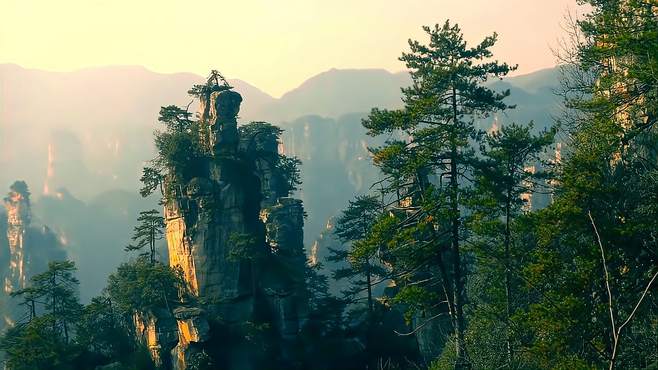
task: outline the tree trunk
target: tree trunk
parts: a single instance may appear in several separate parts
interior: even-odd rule
[[[609,370],[613,370],[615,367],[616,366],[617,352],[619,342],[619,338],[618,336],[614,339],[614,343],[611,356],[609,363]]]
[[[437,260],[442,280],[442,285],[448,306],[449,314],[453,328],[453,332],[457,326],[456,317],[454,309],[454,300],[453,302],[454,294],[452,285],[450,282],[448,274],[446,270],[441,251],[437,252]]]
[[[511,367],[513,360],[512,340],[510,326],[510,319],[512,314],[511,291],[511,270],[510,266],[511,262],[511,254],[510,250],[511,238],[510,224],[511,212],[511,190],[508,189],[507,194],[505,214],[505,281],[506,303],[506,343],[508,367]]]
[[[371,277],[370,264],[369,259],[366,259],[366,275],[367,291],[368,307],[369,321],[371,321],[373,316],[373,303],[372,288]]]
[[[150,263],[153,264],[155,263],[155,225],[151,225],[150,234],[149,246],[150,248]]]
[[[63,323],[64,334],[65,338],[65,343],[67,344],[69,343],[69,339],[68,326],[65,320]]]
[[[456,311],[454,301],[454,283],[450,278],[446,270],[446,265],[444,262],[442,253],[443,253],[441,245],[437,245],[437,251],[436,255],[438,268],[441,275],[443,292],[445,296],[448,307],[448,311],[454,333],[457,329]],[[417,172],[416,176],[420,189],[420,195],[424,202],[424,192],[425,190],[423,185],[425,182]],[[435,228],[432,226],[431,232],[434,240],[438,240]]]
[[[465,281],[462,270],[459,240],[459,227],[460,219],[458,195],[459,186],[458,181],[457,156],[458,152],[456,143],[457,139],[456,135],[458,128],[457,97],[456,89],[453,84],[452,90],[453,128],[451,139],[450,170],[451,179],[450,184],[450,197],[452,217],[451,224],[451,233],[453,257],[454,288],[454,308],[456,325],[455,330],[456,359],[455,366],[456,369],[469,369],[470,365],[467,358],[466,351],[464,334],[465,330],[465,322],[463,310],[465,295]]]
[[[56,273],[53,272],[53,274],[51,278],[52,300],[52,312],[53,322],[52,327],[53,333],[57,333],[57,323],[56,300],[57,282],[57,278]]]
[[[30,309],[30,316],[29,321],[32,321],[35,317],[36,319],[36,304],[34,299],[30,299],[28,302]]]

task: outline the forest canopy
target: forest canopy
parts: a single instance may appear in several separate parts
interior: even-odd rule
[[[101,293],[86,304],[80,301],[76,263],[66,259],[54,261],[14,290],[6,289],[19,312],[0,338],[6,369],[310,369],[658,369],[658,3],[645,0],[581,0],[590,11],[571,25],[571,40],[561,51],[561,114],[552,122],[514,122],[505,113],[517,108],[504,81],[518,66],[497,60],[494,53],[499,36],[494,32],[475,43],[467,43],[461,26],[451,21],[424,27],[420,40],[411,40],[399,59],[409,71],[410,85],[401,90],[402,105],[396,109],[373,107],[360,124],[372,144],[367,151],[379,177],[343,206],[314,246],[304,246],[303,224],[306,214],[303,203],[301,160],[282,151],[283,129],[267,122],[238,123],[241,95],[214,69],[204,83],[192,86],[187,93],[203,107],[197,116],[184,107],[169,104],[160,108],[154,140],[156,155],[142,170],[142,197],[156,196],[164,209],[148,209],[137,214],[131,242],[116,247],[128,253]],[[15,248],[24,236],[16,198],[29,206],[28,184],[17,180],[4,200],[15,222],[5,225]]]

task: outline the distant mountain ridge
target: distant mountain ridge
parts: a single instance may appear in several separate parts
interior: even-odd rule
[[[33,186],[35,194],[51,191],[63,186],[80,199],[90,199],[102,192],[117,189],[136,191],[142,165],[154,156],[152,133],[158,128],[157,117],[160,106],[173,104],[186,106],[192,101],[186,92],[193,85],[204,81],[204,77],[190,73],[161,74],[136,66],[124,66],[89,68],[71,72],[49,72],[25,68],[10,64],[0,64],[0,186],[8,187],[15,179],[23,179]],[[392,73],[381,69],[332,69],[312,77],[277,100],[247,82],[237,79],[228,80],[244,98],[239,122],[267,121],[295,131],[295,143],[283,143],[295,153],[304,158],[313,147],[337,148],[344,143],[326,141],[335,134],[309,135],[309,131],[326,122],[337,122],[333,130],[344,130],[344,126],[360,126],[360,120],[373,107],[396,108],[402,105],[400,88],[411,83],[407,72]],[[558,70],[554,68],[489,83],[496,89],[512,89],[512,94],[508,100],[519,108],[498,115],[481,123],[488,127],[492,120],[526,122],[534,120],[538,128],[551,125],[559,103],[551,91],[558,86]],[[307,152],[295,151],[302,143]],[[194,103],[189,109],[196,110]]]
[[[400,88],[409,85],[411,81],[408,73],[404,72],[392,73],[382,69],[332,69],[310,78],[296,88],[284,94],[280,99],[276,100],[267,113],[279,120],[288,121],[307,115],[317,115],[332,118],[337,118],[347,114],[365,112],[376,106],[388,108],[400,107],[402,103],[400,96]]]
[[[158,128],[157,117],[160,106],[173,104],[186,107],[192,101],[186,92],[193,85],[204,81],[204,77],[190,73],[158,74],[139,66],[124,66],[89,68],[71,72],[49,72],[25,68],[10,64],[0,64],[0,186],[7,186],[16,179],[23,179],[32,185],[36,194],[65,187],[80,199],[90,199],[102,192],[117,189],[136,191],[142,165],[154,156],[152,133]],[[248,83],[238,79],[228,80],[244,98],[239,122],[267,121],[296,132],[285,146],[293,153],[307,160],[313,148],[323,147],[326,152],[347,144],[332,141],[340,130],[360,130],[360,121],[373,107],[396,108],[402,105],[400,88],[411,83],[407,72],[392,73],[381,69],[332,69],[312,77],[280,98],[274,98]],[[558,69],[554,68],[489,83],[496,89],[512,89],[509,103],[518,105],[517,109],[498,114],[480,123],[487,128],[494,120],[524,123],[534,119],[537,127],[549,127],[558,111],[559,103],[551,91],[558,87]],[[333,126],[322,135],[311,135],[311,131],[319,129],[318,125]],[[363,140],[347,135],[340,140]],[[368,157],[363,147],[359,156]],[[196,110],[194,103],[189,109]]]
[[[49,125],[60,125],[67,121],[90,118],[97,125],[127,124],[126,120],[131,119],[133,124],[153,125],[159,106],[170,104],[185,106],[192,100],[185,92],[193,85],[203,82],[204,77],[191,73],[157,73],[140,66],[112,66],[80,69],[72,72],[53,72],[23,68],[14,64],[0,64],[0,118],[6,123]],[[383,69],[331,69],[314,76],[278,98],[274,98],[256,87],[240,79],[228,79],[234,88],[243,95],[244,101],[241,111],[242,121],[265,120],[281,122],[293,120],[305,115],[316,115],[332,118],[337,118],[346,114],[366,112],[375,107],[395,108],[402,106],[400,88],[410,85],[411,80],[407,72],[392,73]],[[557,68],[551,68],[524,75],[512,77],[505,80],[512,87],[534,93],[543,88],[557,86]],[[36,116],[36,110],[57,113]]]
[[[91,68],[72,72],[49,72],[27,69],[14,65],[0,65],[0,192],[17,179],[28,181],[35,199],[35,216],[69,239],[68,250],[82,267],[80,273],[86,276],[83,297],[94,296],[103,285],[107,274],[125,257],[121,244],[129,241],[131,228],[138,211],[156,206],[155,199],[141,199],[137,193],[142,166],[154,156],[153,131],[158,128],[157,119],[160,106],[173,104],[185,106],[192,100],[185,92],[193,85],[204,81],[204,77],[189,73],[161,74],[133,66]],[[379,144],[382,140],[366,137],[361,121],[373,107],[396,108],[402,105],[400,88],[410,83],[408,73],[393,73],[383,70],[331,70],[315,75],[277,100],[244,81],[234,79],[228,80],[244,98],[239,121],[263,120],[279,125],[285,130],[282,137],[285,151],[302,159],[302,188],[299,194],[308,214],[305,229],[306,247],[310,247],[332,217],[356,194],[367,192],[370,184],[378,175],[369,158],[368,147]],[[484,128],[510,121],[524,123],[534,119],[538,128],[550,126],[561,105],[551,91],[559,86],[557,68],[489,83],[496,89],[511,89],[510,103],[519,107],[478,122]],[[106,265],[98,270],[93,263],[101,255]]]
[[[185,93],[193,85],[204,81],[204,77],[189,73],[160,74],[138,66],[125,66],[90,68],[69,72],[50,72],[24,68],[11,64],[0,64],[0,169],[0,185],[7,186],[19,177],[45,190],[65,186],[78,196],[87,199],[102,191],[118,188],[129,190],[136,189],[139,167],[153,156],[152,131],[158,128],[157,119],[160,106],[173,104],[186,107],[192,99]],[[399,87],[404,84],[404,74],[392,74],[382,70],[331,70],[314,77],[278,99],[274,98],[242,80],[234,79],[228,80],[245,98],[240,113],[241,122],[260,120],[282,125],[303,115],[316,114],[336,118],[348,113],[368,111],[372,106],[392,107],[399,99]],[[66,162],[77,163],[64,169]],[[62,178],[64,173],[78,176]],[[189,109],[196,110],[194,103]]]

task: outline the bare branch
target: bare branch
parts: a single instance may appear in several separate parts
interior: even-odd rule
[[[643,292],[640,298],[628,318],[619,327],[618,332],[619,330],[619,334],[623,328],[631,321],[647,294],[649,290],[654,282],[658,277],[658,271],[656,271],[656,272],[648,283]]]
[[[598,230],[590,211],[588,211],[589,218],[594,230],[600,250],[601,254],[605,277],[605,282],[607,291],[608,299],[608,305],[611,323],[612,327],[613,337],[616,343],[618,338],[616,325],[614,315],[613,307],[612,296],[609,279],[609,273],[607,267],[605,254],[604,250]]]
[[[395,334],[399,335],[400,336],[408,336],[413,335],[433,321],[439,317],[447,314],[448,313],[442,312],[431,317],[415,328],[410,332],[406,333],[401,333],[396,330],[394,330]]]

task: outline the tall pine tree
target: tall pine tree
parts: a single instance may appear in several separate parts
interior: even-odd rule
[[[148,250],[141,254],[148,256],[150,261],[152,264],[156,262],[156,247],[157,241],[162,239],[164,234],[163,228],[165,227],[164,220],[159,211],[154,209],[146,211],[141,211],[137,219],[138,224],[134,229],[132,240],[135,244],[130,244],[124,248],[127,251],[141,251],[148,246]]]
[[[414,291],[422,288],[438,296],[444,295],[452,321],[455,341],[456,368],[470,368],[464,337],[466,326],[464,311],[466,300],[466,268],[462,249],[465,196],[474,156],[473,141],[479,139],[475,121],[492,113],[509,108],[504,102],[510,91],[495,92],[484,85],[489,78],[502,78],[516,67],[492,60],[491,48],[497,41],[496,33],[487,37],[474,47],[467,46],[459,26],[446,22],[443,26],[423,27],[429,38],[429,44],[409,40],[411,52],[402,54],[401,59],[411,71],[412,85],[403,90],[405,106],[403,110],[391,111],[374,109],[363,123],[371,135],[393,134],[406,140],[395,141],[375,151],[375,161],[383,171],[397,168],[390,176],[402,189],[395,189],[396,197],[401,193],[406,200],[398,205],[403,209],[400,234],[404,226],[423,225],[425,230],[417,232],[425,240],[417,247],[431,254],[425,256],[439,266],[429,271],[440,271],[442,292],[436,289],[436,279],[427,280],[430,284],[414,283]],[[389,162],[405,160],[394,166]],[[420,259],[421,264],[428,259]]]

